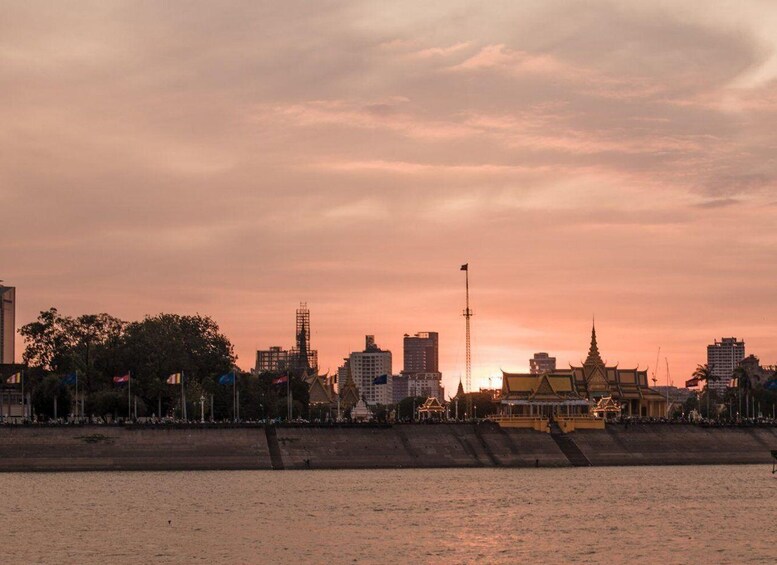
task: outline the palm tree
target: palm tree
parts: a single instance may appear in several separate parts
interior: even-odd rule
[[[710,382],[715,382],[720,379],[713,372],[714,365],[712,366],[706,364],[702,365],[700,363],[697,367],[692,376],[700,381],[704,381],[707,399],[707,418],[710,419]]]
[[[752,388],[752,385],[749,372],[747,370],[742,364],[735,369],[734,374],[737,380],[737,386],[740,402],[740,414],[741,412],[741,394],[744,390],[745,396],[746,413],[749,409],[749,393]]]

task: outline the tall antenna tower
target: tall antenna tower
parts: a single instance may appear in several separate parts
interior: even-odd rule
[[[466,393],[472,393],[471,384],[471,335],[470,320],[473,314],[472,310],[470,309],[469,298],[468,267],[468,263],[461,266],[461,270],[465,271],[466,308],[463,313],[466,323],[466,353],[465,362],[466,366],[465,371],[465,377]]]
[[[310,354],[311,350],[310,341],[310,313],[306,302],[300,302],[300,306],[296,311],[296,347],[298,358],[297,362],[299,371],[305,372],[311,370]]]

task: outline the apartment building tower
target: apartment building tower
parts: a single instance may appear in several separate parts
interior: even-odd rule
[[[739,341],[734,337],[723,338],[719,341],[714,339],[714,343],[707,346],[707,364],[710,368],[712,373],[718,379],[714,382],[710,382],[710,388],[714,390],[723,391],[729,386],[735,369],[745,357],[745,345],[744,341]]]

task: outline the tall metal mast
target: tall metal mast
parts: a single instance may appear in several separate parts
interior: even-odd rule
[[[296,311],[296,353],[297,357],[295,365],[295,370],[299,371],[300,375],[309,372],[313,369],[310,357],[311,346],[310,341],[310,313],[306,302],[300,302],[299,308]]]
[[[468,264],[463,264],[461,268],[465,273],[466,305],[463,315],[465,317],[466,325],[466,369],[465,376],[466,392],[471,393],[471,344],[470,321],[473,314],[470,308],[469,299],[468,266]]]

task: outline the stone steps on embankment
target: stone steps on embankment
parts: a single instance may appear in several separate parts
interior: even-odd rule
[[[557,423],[551,424],[551,437],[565,456],[566,456],[572,466],[579,467],[586,467],[591,466],[591,462],[580,449],[576,444],[570,434],[563,433]]]
[[[501,466],[508,467],[561,467],[570,466],[570,462],[552,439],[549,434],[537,432],[529,429],[501,428],[497,424],[487,422],[479,425],[480,435],[489,447]]]
[[[705,428],[693,425],[671,424],[631,424],[627,427],[622,424],[608,425],[604,431],[580,430],[574,433],[574,442],[594,465],[652,465],[768,463],[771,459],[769,449],[777,449],[777,428]]]

